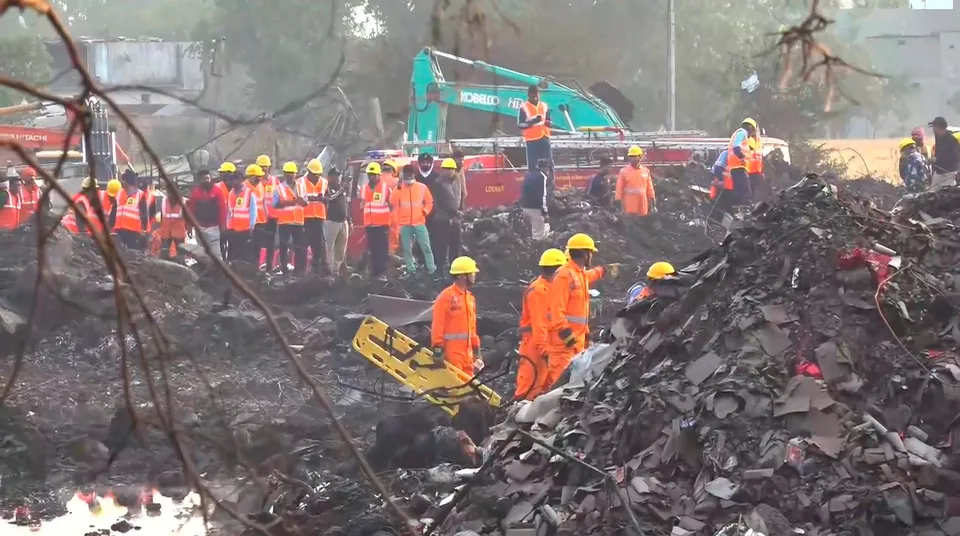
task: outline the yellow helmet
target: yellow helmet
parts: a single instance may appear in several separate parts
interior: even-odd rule
[[[97,188],[99,187],[98,183],[96,179],[91,177],[87,177],[82,180],[81,187],[82,189]]]
[[[265,154],[258,156],[256,160],[256,164],[262,168],[269,167],[273,164],[269,156]]]
[[[457,275],[474,274],[479,272],[477,264],[473,259],[467,256],[460,256],[452,261],[449,273],[452,275]]]
[[[112,179],[107,183],[106,190],[107,194],[112,197],[118,194],[122,188],[122,184],[120,180],[116,179]]]
[[[647,278],[651,280],[658,280],[663,279],[668,276],[671,276],[677,274],[674,268],[670,263],[663,261],[659,261],[650,266],[647,272]]]
[[[308,162],[307,166],[307,170],[311,173],[318,175],[323,174],[323,167],[321,162],[317,159],[313,159]]]
[[[217,172],[224,173],[235,173],[237,170],[236,165],[232,162],[226,161],[221,164]]]
[[[282,173],[291,173],[295,174],[298,173],[298,168],[295,162],[289,161],[284,163],[282,169]]]
[[[451,158],[446,158],[442,161],[441,165],[441,169],[450,169],[455,170],[457,167],[455,160]]]
[[[642,157],[644,153],[643,149],[638,146],[633,146],[629,148],[627,155],[629,157]]]
[[[389,167],[395,170],[398,170],[398,166],[397,162],[393,159],[388,159],[383,162],[382,167]]]
[[[382,170],[381,165],[376,162],[372,162],[367,165],[366,170],[366,174],[373,174],[377,175],[381,174]]]
[[[566,263],[566,258],[563,252],[556,248],[552,248],[544,251],[540,258],[539,263],[539,267],[556,267],[561,266]]]
[[[899,142],[898,147],[900,151],[901,151],[910,146],[915,146],[916,142],[911,138],[904,138]]]
[[[566,246],[567,250],[584,250],[597,251],[594,240],[588,235],[584,233],[576,233],[567,242]]]
[[[748,117],[744,119],[741,123],[741,124],[745,124],[750,126],[754,128],[755,130],[758,129],[758,125],[756,121],[753,119]]]
[[[263,169],[260,165],[256,164],[251,164],[246,167],[245,174],[247,176],[264,177],[265,173]]]

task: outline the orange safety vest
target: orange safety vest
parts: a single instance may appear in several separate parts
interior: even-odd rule
[[[6,229],[10,230],[14,229],[18,226],[21,207],[21,202],[19,194],[14,194],[8,190],[8,200],[6,204],[0,208],[0,229]]]
[[[171,201],[169,197],[164,197],[161,202],[161,215],[160,236],[165,239],[170,238],[182,240],[186,238],[186,224],[183,213],[183,208],[181,204]]]
[[[728,169],[736,169],[745,167],[745,160],[736,155],[734,151],[734,141],[740,131],[744,130],[743,128],[739,128],[732,134],[728,144]],[[749,158],[749,149],[747,145],[747,140],[746,138],[740,147],[745,156]]]
[[[258,197],[258,201],[261,205],[261,210],[258,209],[256,221],[257,224],[262,224],[267,222],[267,217],[265,209],[264,209],[266,201],[264,201],[265,197],[265,188],[263,182],[254,185],[248,181],[243,182],[243,188],[251,190],[252,193]],[[270,202],[272,204],[272,193]]]
[[[304,176],[299,179],[298,184],[305,197],[314,195],[321,196],[327,192],[328,182],[324,177],[318,177],[317,183],[313,183],[308,176]],[[327,210],[326,203],[322,202],[311,201],[304,209],[304,218],[309,219],[326,219],[327,215]]]
[[[262,180],[260,184],[262,188],[262,199],[263,211],[266,219],[277,219],[278,216],[273,206],[274,198],[274,191],[283,183],[276,176],[268,175]]]
[[[733,190],[733,182],[731,173],[729,168],[725,168],[723,176],[722,189],[727,190]],[[710,192],[710,199],[716,199],[719,195],[721,189],[717,187],[722,185],[716,182],[716,178],[711,185]]]
[[[226,200],[229,196],[229,188],[224,181],[220,181],[216,183],[215,182],[214,187],[218,188],[223,194]]]
[[[550,138],[550,128],[545,125],[548,108],[546,104],[541,100],[536,106],[526,100],[521,107],[528,121],[529,120],[539,115],[543,118],[543,121],[526,129],[521,130],[524,141],[535,141],[544,138]]]
[[[31,187],[21,187],[20,194],[21,198],[20,200],[21,204],[20,215],[19,217],[21,225],[27,222],[32,215],[37,211],[37,207],[40,197],[40,189],[35,184]]]
[[[389,201],[390,193],[390,189],[386,184],[381,181],[375,188],[371,189],[369,183],[365,184],[362,189],[363,209],[363,226],[389,226],[391,222]]]
[[[414,226],[425,225],[427,216],[433,209],[434,200],[427,186],[422,183],[414,182],[409,185],[402,185],[391,193],[390,205],[397,217],[397,223],[401,226]]]
[[[279,225],[304,225],[304,207],[296,204],[291,206],[286,206],[282,208],[276,207],[273,210],[273,214],[277,219]],[[295,192],[288,184],[281,182],[276,186],[280,202],[284,203],[288,202],[295,201],[297,197]]]
[[[100,221],[96,216],[91,202],[83,193],[78,193],[73,198],[74,203],[79,207],[82,207],[86,216],[87,234],[91,234],[102,230],[102,226]],[[61,225],[69,232],[75,234],[79,234],[79,227],[77,221],[77,214],[70,208],[62,218]]]
[[[250,219],[250,215],[252,196],[254,192],[251,188],[243,187],[239,196],[234,189],[229,192],[227,211],[226,228],[232,231],[242,232],[251,230]]]
[[[755,137],[756,143],[756,150],[751,150],[746,154],[747,158],[745,163],[745,167],[748,174],[763,174],[763,149],[761,137],[758,133]]]
[[[145,193],[139,189],[134,195],[129,195],[126,190],[121,190],[117,197],[117,209],[114,230],[125,230],[140,233],[144,232],[144,227],[140,211],[140,203]]]

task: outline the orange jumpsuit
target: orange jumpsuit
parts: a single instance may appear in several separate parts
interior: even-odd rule
[[[541,276],[533,280],[524,292],[520,322],[520,346],[518,352],[521,356],[518,367],[515,399],[533,400],[549,387],[548,381],[548,367],[546,343],[548,330],[547,313],[550,286],[551,282]]]
[[[19,224],[22,225],[26,224],[38,209],[38,205],[40,198],[40,189],[32,179],[22,185],[20,190],[21,202],[21,208],[19,216]]]
[[[391,220],[388,233],[388,248],[391,253],[396,252],[400,245],[400,225],[395,214],[391,212]],[[384,173],[381,177],[381,181],[387,184],[387,185],[392,191],[396,190],[397,186],[399,183],[399,178],[396,174]]]
[[[637,167],[629,165],[621,169],[618,175],[616,184],[615,199],[622,201],[624,213],[645,216],[649,213],[649,201],[655,200],[655,193],[651,176],[648,169],[641,164]]]
[[[572,260],[557,270],[550,288],[548,307],[548,326],[547,353],[549,357],[548,385],[553,385],[561,376],[575,356],[586,348],[586,339],[589,332],[589,286],[604,276],[605,270],[602,266],[585,270]],[[575,343],[569,347],[562,340],[560,332],[569,328],[575,337]]]
[[[438,295],[433,306],[431,340],[433,347],[442,347],[445,360],[465,373],[471,378],[474,374],[474,348],[479,348],[480,342],[476,325],[476,303],[474,295],[468,290],[462,288],[453,283]]]

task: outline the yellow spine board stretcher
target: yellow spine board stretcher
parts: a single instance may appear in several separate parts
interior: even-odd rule
[[[363,321],[353,339],[353,348],[359,353],[400,382],[431,403],[438,406],[451,415],[455,415],[462,399],[478,392],[480,396],[492,406],[499,407],[502,402],[501,397],[490,388],[476,382],[472,385],[467,385],[471,377],[443,360],[435,359],[431,350],[422,346],[407,336],[372,316],[367,316]]]

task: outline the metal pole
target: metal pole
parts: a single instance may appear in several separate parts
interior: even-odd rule
[[[675,130],[676,126],[676,38],[675,15],[675,0],[667,0],[668,29],[667,52],[667,67],[668,73],[667,82],[668,108],[666,124],[669,131]]]

